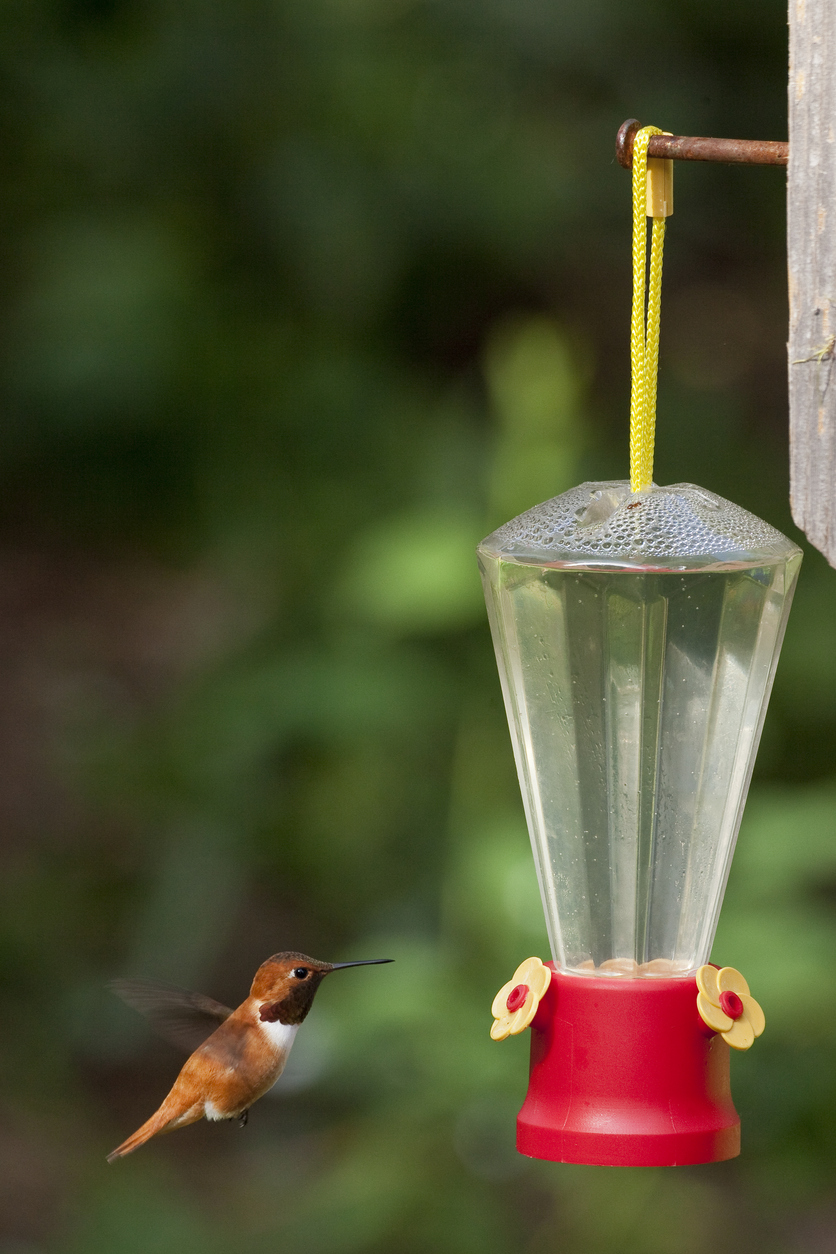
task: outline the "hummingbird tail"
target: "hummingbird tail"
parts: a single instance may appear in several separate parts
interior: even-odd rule
[[[163,1131],[168,1121],[159,1111],[107,1156],[107,1161],[111,1162],[134,1151],[154,1136]]]
[[[173,1117],[171,1110],[167,1108],[168,1103],[164,1103],[162,1107],[131,1136],[107,1156],[107,1161],[112,1162],[135,1151],[153,1137],[195,1121],[201,1117],[202,1110],[181,1112]]]

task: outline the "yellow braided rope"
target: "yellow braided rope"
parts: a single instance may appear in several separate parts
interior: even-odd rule
[[[648,283],[647,318],[644,370],[644,414],[640,489],[652,485],[655,436],[657,382],[659,348],[662,267],[666,217],[652,219],[651,252]]]
[[[641,129],[634,138],[632,163],[633,235],[633,297],[631,323],[631,365],[632,369],[630,423],[630,478],[632,492],[644,490],[652,485],[659,339],[662,264],[665,227],[665,217],[653,218],[649,278],[647,283],[647,147],[651,136],[662,133],[659,128],[649,126]],[[645,290],[647,284],[647,307],[645,325]]]

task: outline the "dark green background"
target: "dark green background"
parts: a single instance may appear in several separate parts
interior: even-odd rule
[[[836,769],[836,575],[814,551],[806,556],[714,955],[743,969],[768,1016],[767,1035],[732,1065],[745,1154],[732,1164],[677,1170],[620,1171],[533,1163],[514,1154],[512,1124],[526,1084],[528,1039],[488,1040],[490,999],[521,959],[547,947],[472,547],[508,516],[583,479],[627,475],[630,178],[612,160],[616,127],[629,115],[679,133],[785,138],[786,11],[780,0],[70,0],[7,0],[0,8],[0,366],[0,975],[2,979],[1,1254],[353,1254],[709,1254],[836,1250]],[[751,508],[794,536],[787,505],[785,186],[782,170],[680,165],[667,240],[657,481],[694,480]],[[237,1003],[261,959],[288,946],[331,960],[393,956],[396,966],[337,974],[323,986],[282,1083],[254,1110],[248,1127],[197,1125],[108,1167],[103,1157],[157,1107],[180,1061],[103,987],[116,974],[156,975]]]

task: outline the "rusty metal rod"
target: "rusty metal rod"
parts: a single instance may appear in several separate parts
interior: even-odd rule
[[[789,143],[778,141],[744,140],[668,135],[653,135],[649,141],[648,156],[682,160],[775,165],[787,165]],[[632,155],[634,138],[641,125],[636,119],[627,119],[619,129],[616,142],[616,156],[619,163],[626,169],[632,168]]]

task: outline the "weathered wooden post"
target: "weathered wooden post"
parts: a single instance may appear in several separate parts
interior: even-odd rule
[[[815,546],[836,566],[836,311],[836,7],[831,0],[789,0],[790,41],[788,209],[790,454],[790,487],[793,518]]]

